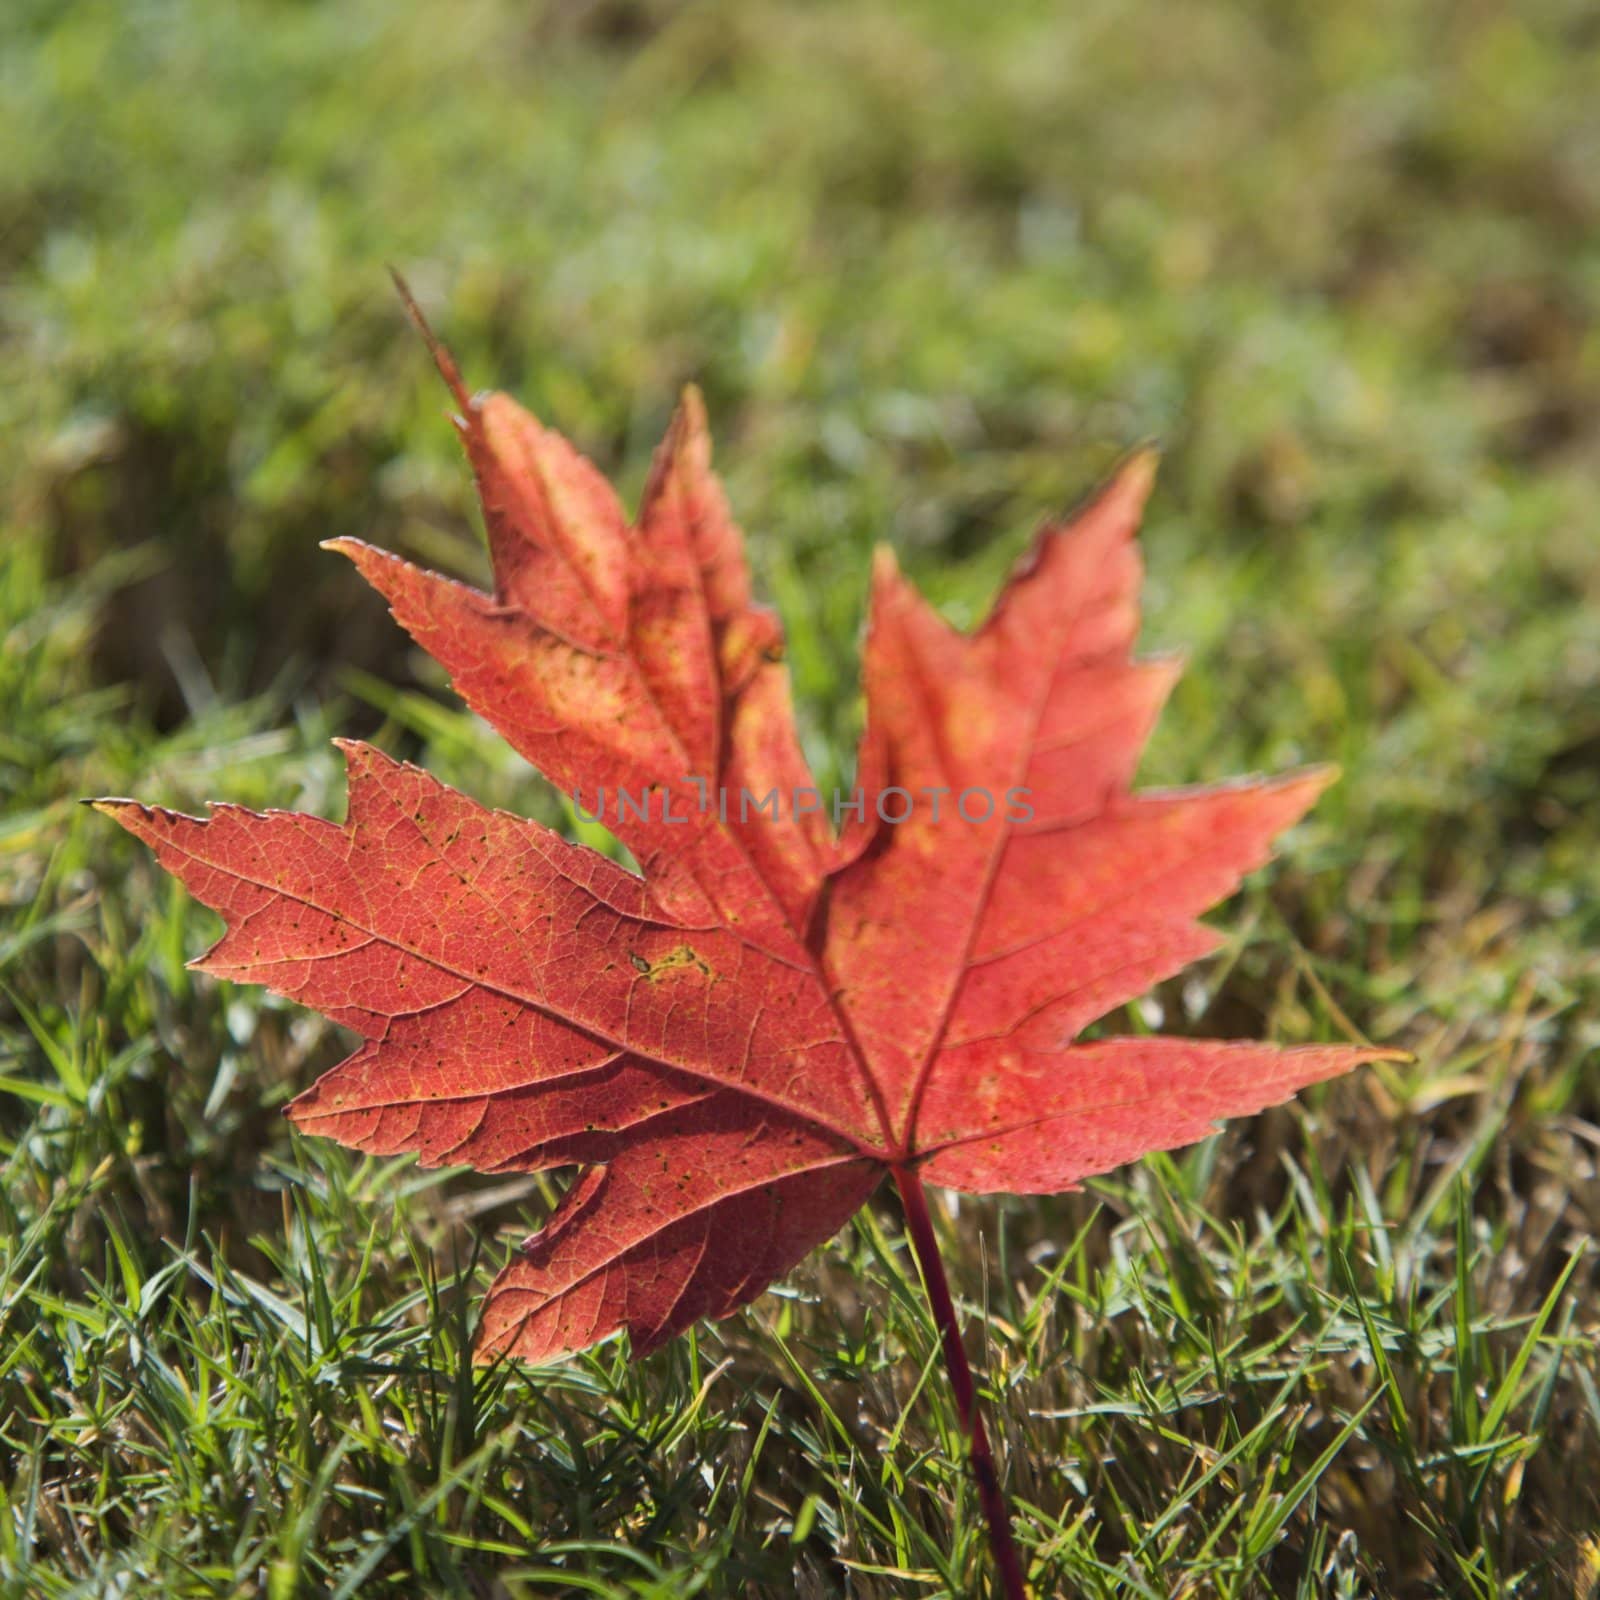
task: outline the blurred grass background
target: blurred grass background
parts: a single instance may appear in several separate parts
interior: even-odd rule
[[[1585,1242],[1600,1216],[1600,13],[1581,0],[1020,5],[461,1],[445,10],[382,0],[10,0],[0,20],[0,516],[0,1206],[0,1581],[8,1595],[971,1595],[987,1583],[984,1546],[914,1275],[886,1202],[750,1311],[633,1367],[614,1346],[544,1374],[474,1373],[463,1362],[475,1293],[551,1192],[364,1161],[290,1136],[277,1107],[341,1053],[329,1029],[277,1001],[185,972],[216,927],[79,797],[122,792],[195,810],[210,797],[339,813],[330,733],[361,732],[493,803],[557,815],[535,778],[469,719],[322,538],[351,533],[469,576],[482,572],[470,491],[435,379],[383,270],[402,269],[474,384],[509,388],[635,492],[681,383],[700,382],[762,587],[784,612],[808,749],[825,782],[849,777],[858,630],[870,544],[886,538],[954,620],[973,621],[1038,518],[1078,498],[1128,445],[1154,436],[1166,455],[1147,531],[1147,640],[1192,660],[1144,768],[1158,782],[1337,759],[1345,779],[1224,918],[1230,947],[1117,1023],[1297,1041],[1365,1035],[1418,1053],[1072,1197],[954,1207],[941,1217],[1040,1595],[1593,1595],[1600,1567],[1600,1302]]]

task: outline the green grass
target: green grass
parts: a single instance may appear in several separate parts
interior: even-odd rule
[[[1297,1042],[1363,1036],[1416,1052],[1070,1196],[934,1208],[1040,1595],[1591,1596],[1600,1570],[1600,1269],[1585,1243],[1600,1223],[1600,209],[1594,126],[1600,38],[1582,3],[1124,6],[495,4],[428,10],[373,0],[11,4],[0,22],[0,418],[6,461],[0,542],[0,1592],[55,1595],[963,1595],[984,1592],[988,1556],[927,1314],[889,1197],[747,1312],[633,1365],[616,1343],[539,1373],[467,1365],[475,1297],[554,1191],[364,1160],[291,1134],[278,1109],[342,1053],[334,1031],[290,1006],[186,971],[217,927],[80,797],[121,792],[195,809],[208,797],[340,812],[331,733],[360,732],[489,802],[559,816],[537,779],[460,709],[321,538],[353,533],[471,576],[483,562],[441,392],[383,274],[400,266],[477,384],[511,388],[636,491],[679,384],[700,381],[763,590],[784,609],[806,743],[824,783],[846,779],[857,722],[856,640],[870,544],[884,538],[954,620],[974,620],[1038,516],[1078,497],[1125,447],[1154,435],[1166,456],[1148,527],[1147,642],[1191,657],[1143,771],[1163,783],[1333,758],[1345,778],[1221,918],[1229,947],[1114,1024]]]

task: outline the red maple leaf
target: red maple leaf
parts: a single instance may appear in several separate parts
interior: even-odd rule
[[[496,586],[486,595],[353,540],[335,540],[472,706],[547,777],[600,812],[641,865],[638,875],[530,820],[494,811],[366,745],[343,742],[350,783],[346,822],[218,804],[204,821],[127,800],[98,801],[230,926],[199,966],[220,978],[265,984],[360,1034],[360,1047],[289,1106],[297,1125],[358,1149],[498,1172],[579,1168],[549,1224],[521,1247],[487,1292],[476,1353],[543,1361],[627,1329],[636,1353],[746,1304],[850,1218],[887,1174],[895,1178],[934,1302],[992,1523],[999,1497],[922,1194],[927,1182],[971,1192],[1058,1192],[1149,1151],[1179,1146],[1385,1051],[1141,1037],[1072,1042],[1088,1025],[1219,944],[1195,916],[1231,892],[1330,780],[1326,769],[1208,788],[1131,792],[1134,765],[1178,666],[1133,658],[1140,566],[1133,540],[1154,460],[1138,454],[1071,521],[1046,527],[981,627],[967,637],[948,627],[880,553],[865,647],[866,727],[853,797],[818,797],[794,732],[777,619],[752,602],[741,538],[713,475],[700,400],[690,391],[659,451],[634,525],[596,469],[503,394],[471,398],[437,346],[483,501]],[[1002,1527],[998,1555],[1012,1593],[1021,1580]]]

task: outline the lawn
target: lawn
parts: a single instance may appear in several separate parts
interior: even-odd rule
[[[1164,457],[1145,532],[1147,643],[1190,661],[1141,772],[1161,784],[1336,760],[1343,778],[1242,893],[1212,916],[1227,947],[1107,1023],[1108,1030],[1393,1045],[1415,1053],[1054,1199],[938,1201],[935,1216],[1039,1596],[1595,1596],[1600,1577],[1600,1005],[1600,27],[1586,2],[1095,5],[458,0],[9,0],[0,31],[0,1155],[0,1594],[22,1596],[966,1596],[988,1592],[988,1551],[931,1325],[891,1191],[749,1310],[633,1364],[623,1341],[538,1371],[469,1365],[476,1298],[560,1184],[427,1171],[292,1135],[281,1107],[345,1052],[336,1029],[290,1004],[186,970],[221,927],[82,797],[124,793],[194,811],[210,798],[343,814],[333,734],[359,734],[493,804],[561,822],[563,803],[454,697],[324,538],[352,534],[475,580],[485,572],[475,504],[439,384],[385,274],[401,268],[475,386],[510,389],[636,495],[681,384],[700,383],[761,590],[783,612],[805,746],[824,785],[849,783],[859,722],[858,639],[872,545],[885,540],[952,621],[974,623],[1039,520],[1080,498],[1129,447],[1154,438]]]

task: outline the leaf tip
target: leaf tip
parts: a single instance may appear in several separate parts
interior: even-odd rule
[[[125,827],[131,826],[128,818],[130,812],[146,813],[149,809],[140,802],[129,798],[111,797],[87,797],[80,799],[79,803],[115,820]]]
[[[1414,1066],[1419,1064],[1420,1056],[1414,1051],[1396,1047],[1374,1047],[1367,1058],[1367,1064],[1384,1063],[1405,1066]]]
[[[1319,797],[1342,778],[1342,770],[1336,763],[1325,762],[1309,765],[1298,775],[1301,783],[1312,792],[1314,798]]]
[[[402,274],[391,264],[387,269],[409,319],[421,335],[439,373],[464,413],[471,410],[472,402],[457,365],[449,350],[436,335]]]
[[[1115,474],[1115,480],[1131,496],[1141,503],[1148,498],[1158,472],[1160,463],[1160,450],[1154,443],[1148,442],[1137,448],[1125,458]]]
[[[366,576],[369,567],[381,561],[398,559],[361,539],[350,536],[339,536],[320,542],[319,548],[346,557]]]
[[[698,385],[691,380],[685,383],[681,389],[678,409],[692,431],[703,434],[707,429],[707,416],[703,393]]]
[[[386,770],[403,766],[367,741],[336,736],[331,742],[344,761],[349,789],[349,805],[353,813],[360,805],[359,795],[362,787]]]

